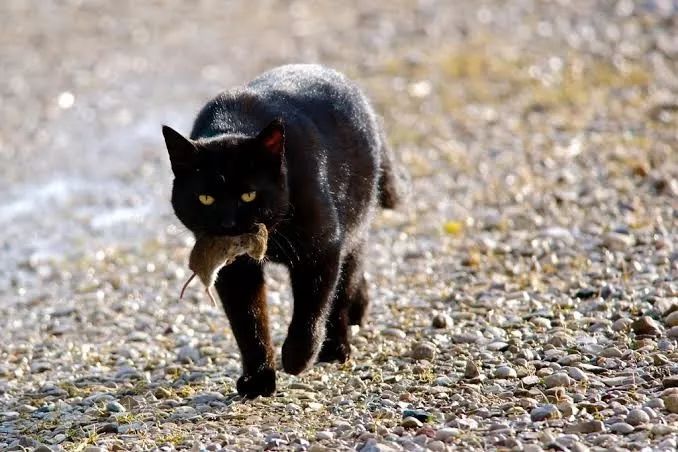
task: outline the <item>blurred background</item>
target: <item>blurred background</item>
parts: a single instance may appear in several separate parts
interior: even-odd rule
[[[205,101],[225,88],[245,82],[267,68],[290,62],[321,62],[345,72],[365,87],[385,119],[395,146],[416,177],[432,173],[435,161],[446,161],[443,183],[432,197],[451,197],[465,189],[458,177],[482,178],[491,166],[488,160],[475,166],[473,155],[523,159],[525,145],[558,145],[576,153],[580,139],[566,131],[586,127],[614,128],[636,145],[648,145],[640,124],[628,107],[638,105],[634,111],[650,112],[660,124],[675,121],[676,55],[676,1],[580,1],[450,2],[443,0],[398,0],[386,2],[278,1],[43,1],[3,0],[0,9],[5,25],[0,33],[0,211],[1,287],[4,298],[23,294],[33,271],[50,273],[40,262],[80,253],[94,254],[107,247],[180,233],[169,211],[170,174],[159,130],[163,122],[187,133],[194,115]],[[458,148],[474,148],[473,139],[479,128],[499,122],[507,129],[545,126],[546,112],[553,133],[527,136],[522,143],[511,142],[511,134],[470,155]],[[442,217],[465,218],[470,204],[453,203],[426,204]],[[610,109],[617,109],[618,126],[604,121]]]
[[[658,394],[675,383],[676,368],[678,243],[678,0],[467,0],[310,1],[234,0],[0,0],[0,449],[30,447],[43,443],[79,451],[92,444],[123,450],[134,444],[147,449],[168,444],[197,450],[214,441],[237,450],[294,447],[301,450],[322,436],[329,449],[395,450],[401,447],[371,448],[378,439],[419,451],[413,441],[444,451],[437,429],[447,426],[446,440],[461,448],[517,450],[540,442],[546,449],[585,450],[586,446],[675,450],[675,425]],[[353,338],[353,358],[347,365],[316,366],[299,378],[279,373],[279,396],[250,403],[232,403],[241,360],[221,307],[211,306],[196,283],[180,303],[177,296],[185,278],[191,237],[173,216],[170,205],[171,172],[161,133],[161,123],[187,134],[197,111],[221,90],[244,83],[275,65],[300,62],[325,64],[346,73],[362,86],[382,116],[393,149],[412,176],[412,198],[402,209],[377,214],[372,231],[367,270],[373,306],[369,323]],[[291,303],[286,272],[273,265],[266,269],[272,336],[277,348],[284,341]],[[620,413],[653,401],[652,428],[638,425]],[[585,366],[546,385],[540,378],[580,361]],[[405,418],[422,407],[427,425]],[[557,417],[545,434],[541,420]],[[678,411],[678,394],[665,403]]]

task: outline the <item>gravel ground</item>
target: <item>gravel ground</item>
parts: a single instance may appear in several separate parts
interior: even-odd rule
[[[305,450],[641,450],[675,450],[678,437],[678,230],[676,223],[678,201],[678,1],[489,1],[401,0],[385,2],[198,2],[191,9],[182,2],[2,1],[3,30],[0,34],[0,197],[0,264],[8,270],[0,275],[0,450]],[[352,334],[353,358],[346,365],[319,365],[297,378],[280,373],[276,397],[244,402],[233,389],[240,372],[239,355],[224,314],[197,291],[178,301],[192,238],[171,215],[168,199],[170,172],[158,125],[165,122],[186,131],[201,103],[224,87],[243,82],[272,65],[298,61],[327,63],[358,79],[383,115],[394,148],[413,176],[413,195],[405,209],[382,213],[375,222],[368,268],[373,307],[368,325]],[[286,271],[273,265],[268,273],[274,341],[280,347],[290,313],[290,296]]]

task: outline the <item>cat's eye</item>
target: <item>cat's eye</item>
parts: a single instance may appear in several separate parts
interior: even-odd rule
[[[215,200],[212,196],[202,194],[204,195],[199,195],[198,200],[204,205],[209,205],[213,204]]]
[[[244,202],[252,202],[256,197],[256,191],[250,191],[252,192],[243,193],[241,196],[241,200]]]

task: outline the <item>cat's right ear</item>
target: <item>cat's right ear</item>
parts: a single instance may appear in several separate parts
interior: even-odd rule
[[[197,151],[193,143],[177,132],[169,126],[163,125],[162,130],[166,145],[169,154],[172,170],[175,176],[188,171],[194,168],[195,158]]]

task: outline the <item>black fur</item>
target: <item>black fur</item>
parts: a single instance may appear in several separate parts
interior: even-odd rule
[[[193,233],[238,234],[251,230],[255,222],[263,222],[269,228],[268,259],[285,264],[290,271],[294,300],[294,313],[282,351],[283,368],[289,373],[299,374],[317,360],[345,362],[350,352],[347,336],[348,325],[363,323],[368,303],[367,289],[363,273],[364,251],[369,226],[377,205],[393,208],[402,194],[402,185],[382,130],[370,105],[358,88],[338,72],[315,65],[291,65],[277,68],[265,73],[243,87],[225,92],[208,103],[197,116],[189,141],[168,127],[163,129],[175,177],[171,201],[177,216]],[[266,309],[266,298],[262,266],[248,257],[241,257],[219,272],[216,286],[240,349],[243,361],[243,375],[237,383],[238,392],[249,397],[272,394],[275,389],[274,355],[270,342]],[[203,206],[197,199],[201,193],[215,197],[213,205]],[[256,199],[250,203],[240,201],[241,193],[256,191]]]

